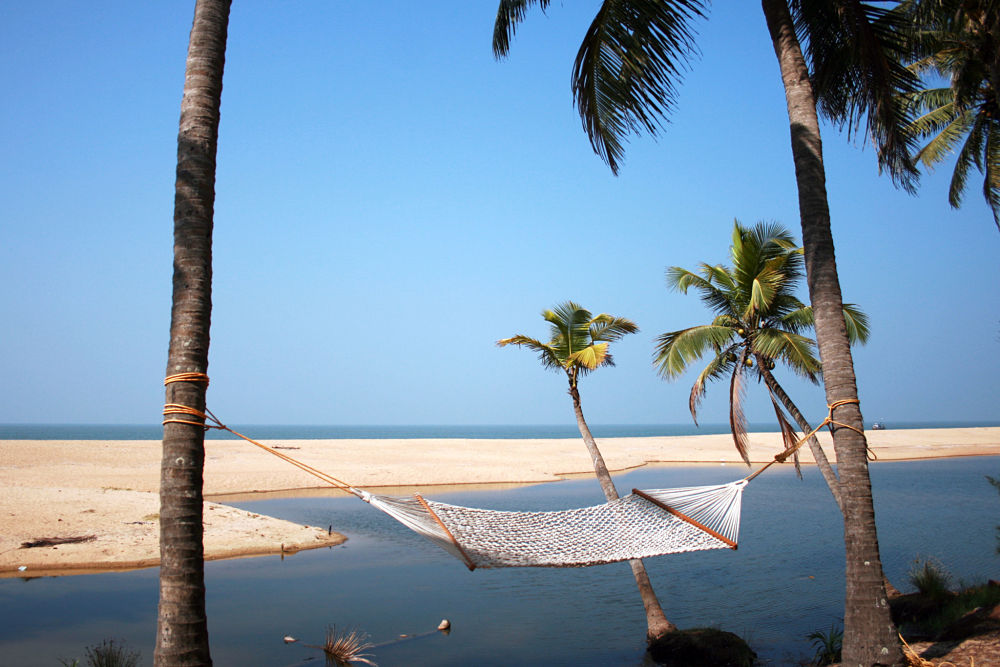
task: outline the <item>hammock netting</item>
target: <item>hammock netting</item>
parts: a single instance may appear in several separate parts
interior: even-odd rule
[[[529,567],[580,567],[682,552],[737,547],[742,494],[746,479],[722,485],[637,491],[617,500],[586,508],[541,512],[515,512],[470,508],[426,500],[418,496],[407,498],[375,495],[364,491],[356,491],[361,498],[460,559],[470,568]]]

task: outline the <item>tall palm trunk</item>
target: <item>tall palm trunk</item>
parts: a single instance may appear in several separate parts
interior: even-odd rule
[[[167,376],[183,373],[207,373],[211,308],[212,254],[211,249],[218,126],[228,22],[231,0],[197,0],[187,59],[178,140],[178,158],[175,189],[173,298]],[[157,667],[211,665],[205,607],[203,535],[203,498],[204,430],[199,426],[167,421],[164,425],[160,491],[160,592],[154,661]],[[167,384],[166,402],[204,411],[207,382],[193,381]]]
[[[826,190],[820,130],[809,73],[796,36],[786,0],[762,0],[762,5],[780,68],[786,96],[797,185],[809,293],[815,317],[815,327],[828,403],[857,399],[856,381],[843,312],[842,299],[836,265]],[[903,665],[903,656],[896,629],[890,616],[879,552],[867,459],[867,447],[859,404],[847,403],[835,410],[834,420],[854,428],[834,427],[833,434],[843,504],[846,563],[846,590],[843,645],[843,663],[847,665]]]
[[[677,627],[666,618],[641,559],[633,559],[629,562],[643,602],[647,619],[647,641],[653,643],[668,633],[676,631]],[[574,377],[570,374],[569,389],[579,430],[593,462],[596,476],[608,501],[619,499],[619,497],[603,458],[584,418],[581,405],[580,395]]]

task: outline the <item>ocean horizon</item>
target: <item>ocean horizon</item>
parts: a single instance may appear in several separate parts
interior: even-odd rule
[[[580,437],[575,424],[483,425],[303,425],[235,424],[227,425],[251,438],[269,440],[342,439],[555,439]],[[158,424],[0,424],[0,440],[162,440],[162,425]],[[596,438],[684,436],[729,433],[729,423],[693,425],[686,424],[590,424],[591,430]],[[974,421],[882,422],[886,428],[896,430],[903,429],[1000,427],[1000,421]],[[755,423],[748,425],[748,432],[775,432],[779,430],[777,423]],[[210,439],[234,439],[233,434],[211,429],[205,436]]]

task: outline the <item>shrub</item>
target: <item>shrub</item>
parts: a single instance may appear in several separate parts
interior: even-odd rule
[[[922,561],[918,559],[909,573],[909,579],[912,585],[923,595],[934,601],[941,601],[950,596],[951,576],[940,563],[927,559]]]
[[[843,631],[835,622],[827,633],[820,630],[813,631],[807,635],[807,639],[811,640],[816,649],[816,653],[813,660],[813,664],[819,666],[830,665],[841,661],[841,654],[843,635]]]

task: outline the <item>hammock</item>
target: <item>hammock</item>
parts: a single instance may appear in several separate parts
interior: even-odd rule
[[[721,485],[640,491],[635,489],[628,496],[587,508],[545,512],[514,512],[470,508],[425,500],[419,495],[409,498],[376,495],[355,488],[334,477],[237,432],[222,424],[208,409],[203,412],[184,405],[169,403],[164,407],[165,423],[179,423],[225,430],[340,489],[356,495],[465,562],[468,568],[526,567],[580,567],[684,552],[737,547],[743,489],[747,483],[775,463],[781,463],[827,423],[858,430],[833,420],[833,409],[847,403],[858,403],[857,399],[845,399],[830,404],[828,417],[818,427],[747,478]],[[170,376],[164,382],[209,382],[204,373],[182,373]],[[193,421],[171,415],[197,418]]]
[[[639,491],[603,504],[585,508],[543,512],[515,512],[470,508],[426,500],[418,495],[410,498],[376,495],[356,489],[348,490],[463,561],[469,569],[509,567],[580,567],[682,552],[737,547],[742,494],[746,479],[722,485]]]

